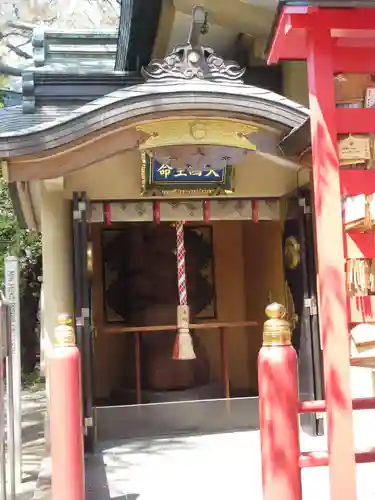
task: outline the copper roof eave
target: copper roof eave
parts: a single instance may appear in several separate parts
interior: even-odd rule
[[[285,156],[293,158],[297,157],[311,149],[311,137],[310,120],[309,118],[300,126],[295,128],[288,134],[283,137],[279,144],[279,147]]]
[[[297,130],[305,123],[309,116],[307,108],[267,90],[241,84],[203,82],[191,81],[176,86],[174,82],[150,83],[140,85],[114,92],[70,113],[66,117],[13,132],[0,134],[0,157],[7,158],[40,154],[56,148],[66,147],[74,141],[85,141],[85,137],[129,120],[133,120],[161,112],[177,113],[185,111],[221,111],[225,113],[237,113],[252,119],[260,119],[277,124],[290,131]],[[293,140],[293,133],[288,133],[287,143]],[[306,148],[306,143],[301,146],[301,150]]]

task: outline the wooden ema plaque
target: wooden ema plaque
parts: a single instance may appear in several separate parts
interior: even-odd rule
[[[349,231],[354,229],[362,231],[369,231],[373,229],[375,225],[375,195],[366,195],[362,194],[360,195],[346,197],[343,202],[343,219],[345,231]]]
[[[351,364],[354,366],[375,368],[375,325],[369,324],[360,324],[351,329]]]
[[[364,73],[341,73],[336,75],[334,80],[335,90],[335,99],[338,104],[343,104],[359,102],[363,107],[364,96],[368,87],[372,86],[372,79],[370,74]]]
[[[349,135],[349,136],[340,140],[339,145],[339,156],[341,165],[349,164],[353,164],[364,163],[371,159],[370,138],[365,135],[357,136]]]

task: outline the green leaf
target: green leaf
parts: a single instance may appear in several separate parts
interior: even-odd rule
[[[20,228],[12,206],[12,202],[10,198],[7,183],[4,179],[0,169],[0,286],[3,282],[4,276],[4,259],[6,255],[17,255],[20,259],[21,281],[21,286],[25,286],[23,276],[28,275],[28,269],[41,258],[41,240],[40,236],[37,232],[23,229]],[[32,285],[30,282],[28,286]]]

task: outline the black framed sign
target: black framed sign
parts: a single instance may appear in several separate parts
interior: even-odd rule
[[[163,194],[173,193],[188,194],[226,194],[233,193],[233,188],[234,174],[235,170],[234,166],[228,165],[218,169],[207,164],[203,170],[193,169],[188,165],[184,168],[175,168],[169,165],[159,163],[151,154],[142,151],[142,167],[141,171],[142,189],[142,195],[153,194],[156,192]]]

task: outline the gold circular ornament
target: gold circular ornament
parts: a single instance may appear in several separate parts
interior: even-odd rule
[[[206,137],[206,133],[207,134],[205,125],[200,123],[196,123],[192,125],[190,131],[192,137],[196,140],[202,140]]]
[[[87,249],[87,270],[88,278],[91,279],[93,275],[93,247],[92,242],[88,242]]]
[[[296,238],[293,236],[291,236],[286,239],[285,243],[284,252],[284,257],[286,266],[290,269],[295,269],[299,265],[301,260],[300,245]]]

